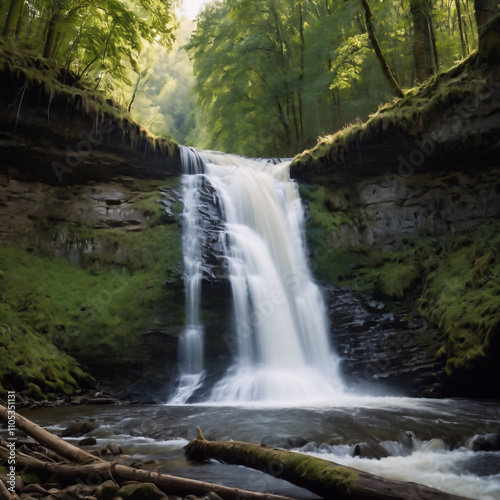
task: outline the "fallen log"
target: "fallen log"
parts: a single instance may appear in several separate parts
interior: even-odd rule
[[[183,496],[194,494],[202,496],[213,491],[225,500],[293,500],[288,497],[277,495],[253,492],[240,489],[227,487],[211,483],[162,474],[141,469],[137,469],[101,459],[82,450],[45,430],[25,417],[16,414],[16,426],[41,444],[67,459],[78,464],[62,464],[51,462],[46,462],[20,452],[16,452],[16,465],[25,467],[29,470],[44,472],[62,481],[70,482],[82,481],[86,483],[88,478],[105,480],[110,478],[119,483],[130,481],[145,482],[152,482],[161,490],[167,494]],[[7,421],[7,409],[0,404],[0,419]],[[8,459],[8,450],[0,446],[0,460]]]
[[[17,494],[13,493],[12,494],[1,480],[0,481],[0,500],[20,500]]]
[[[184,496],[190,494],[202,496],[210,492],[215,492],[225,500],[292,500],[291,498],[278,495],[251,492],[244,490],[222,486],[206,482],[193,480],[130,467],[113,462],[101,461],[91,464],[63,464],[47,462],[20,453],[17,457],[17,464],[37,473],[48,475],[53,479],[68,484],[77,482],[87,484],[88,480],[95,485],[111,479],[119,484],[131,481],[155,484],[159,489],[168,494]],[[0,447],[0,459],[8,458],[8,449]]]
[[[63,457],[73,462],[81,464],[91,463],[102,460],[77,447],[70,444],[54,435],[17,413],[15,419],[15,423],[16,427],[23,431],[44,446],[54,451]],[[8,420],[8,409],[4,406],[0,404],[0,418],[7,422]]]
[[[200,429],[198,429],[198,438],[190,442],[186,447],[186,457],[191,460],[201,461],[209,459],[216,459],[231,464],[241,465],[262,471],[306,489],[328,499],[343,500],[413,500],[417,499],[434,500],[464,500],[464,497],[455,496],[427,486],[388,479],[318,458],[262,444],[232,441],[208,441],[204,439]]]

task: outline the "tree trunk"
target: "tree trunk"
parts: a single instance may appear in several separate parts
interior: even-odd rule
[[[431,76],[436,73],[436,59],[433,47],[431,17],[431,11],[426,0],[411,0],[410,9],[413,17],[414,33],[414,60],[417,78],[421,82],[425,81]]]
[[[464,31],[461,13],[461,9],[460,0],[455,0],[458,22],[459,29],[462,48],[464,58],[467,54],[467,48],[465,40]]]
[[[2,36],[10,36],[15,35],[15,30],[16,30],[21,13],[24,2],[24,0],[11,0],[11,4],[8,12],[6,21],[3,29]]]
[[[22,29],[21,31],[24,16],[24,12],[25,8],[26,5],[24,1],[22,1],[17,24],[16,25],[15,32],[14,34],[16,38],[19,38],[21,34]]]
[[[321,459],[302,454],[260,444],[231,441],[212,442],[205,440],[199,431],[198,439],[192,440],[186,447],[186,458],[194,460],[218,459],[226,463],[241,465],[259,470],[307,489],[324,498],[340,500],[356,499],[371,500],[413,500],[418,497],[428,500],[462,500],[464,499],[426,486],[387,479]]]
[[[373,18],[373,14],[367,0],[361,0],[365,13],[366,26],[370,40],[381,65],[383,74],[384,74],[396,96],[403,98],[404,94],[400,87],[390,69],[374,31],[372,22]]]
[[[51,59],[54,51],[55,43],[60,16],[60,8],[56,2],[54,5],[54,11],[53,11],[49,21],[48,26],[44,49],[43,53],[43,57]]]
[[[476,20],[478,31],[497,13],[499,12],[499,4],[498,0],[475,0],[474,3],[475,10]]]

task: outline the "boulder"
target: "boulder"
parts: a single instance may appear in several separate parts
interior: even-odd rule
[[[79,437],[84,435],[93,430],[97,429],[100,425],[95,422],[86,421],[82,422],[78,422],[71,425],[64,430],[61,437]]]
[[[110,452],[113,455],[119,455],[123,454],[123,452],[120,446],[115,443],[108,443],[106,446],[106,447]]]
[[[89,437],[79,441],[78,446],[82,447],[85,446],[91,446],[97,444],[97,440],[93,437]]]
[[[295,448],[300,448],[306,445],[308,442],[306,439],[300,436],[266,436],[261,440],[261,444],[264,444],[289,450]]]
[[[482,435],[477,435],[473,437],[470,444],[470,448],[474,451],[500,451],[500,434],[496,433],[489,433]]]
[[[98,500],[113,500],[118,494],[119,488],[117,484],[112,480],[108,480],[101,484],[97,489],[95,495]]]
[[[122,497],[125,500],[169,500],[167,496],[162,492],[152,483],[130,483],[123,486],[119,489],[118,495]]]
[[[362,442],[353,445],[350,450],[350,453],[353,457],[357,456],[361,458],[376,459],[378,460],[390,456],[390,455],[386,449],[378,443],[374,442],[366,443],[367,442]]]

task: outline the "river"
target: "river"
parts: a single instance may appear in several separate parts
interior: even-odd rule
[[[480,500],[500,500],[500,452],[471,451],[467,446],[467,441],[475,435],[500,431],[500,405],[496,402],[442,399],[383,398],[346,396],[328,405],[273,406],[266,404],[224,406],[220,405],[96,406],[70,406],[21,411],[24,415],[57,434],[75,421],[95,419],[99,427],[87,435],[96,437],[98,447],[111,442],[119,444],[126,456],[124,462],[147,461],[157,471],[258,491],[271,491],[300,499],[318,497],[264,473],[218,463],[194,464],[184,460],[183,447],[196,436],[196,427],[200,426],[206,438],[212,440],[238,440],[273,443],[283,446],[287,439],[294,449],[305,449],[316,456],[387,477],[432,486],[448,492]],[[349,452],[351,444],[369,441],[380,442],[392,455],[381,460],[352,457]],[[82,438],[70,438],[70,442],[76,443]]]

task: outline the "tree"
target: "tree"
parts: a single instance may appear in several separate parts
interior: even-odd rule
[[[476,17],[476,21],[478,30],[488,22],[495,14],[499,12],[499,4],[498,0],[474,0],[474,4]]]
[[[375,52],[382,68],[382,72],[388,81],[395,95],[399,97],[404,97],[404,94],[390,69],[381,47],[375,34],[372,21],[373,21],[373,14],[367,0],[362,0],[362,4],[365,12],[366,25],[369,37]]]
[[[410,0],[410,9],[413,17],[414,35],[414,55],[415,67],[418,80],[422,82],[437,72],[437,52],[433,30],[432,21],[432,15],[429,0]]]
[[[11,0],[6,20],[2,34],[4,36],[10,36],[14,35],[19,21],[24,2],[24,0]]]

